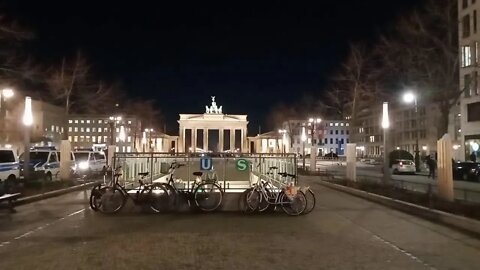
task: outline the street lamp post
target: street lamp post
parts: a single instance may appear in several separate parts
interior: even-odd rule
[[[305,170],[305,142],[307,139],[305,127],[304,125],[302,128],[301,140],[302,142],[302,152],[303,166],[303,170]]]
[[[415,94],[414,93],[409,91],[404,94],[403,97],[404,102],[409,103],[414,103],[415,118],[417,122],[415,128],[415,149],[414,154],[415,152],[415,158],[416,172],[420,172],[420,165],[419,148],[418,127],[419,123],[418,122],[418,113],[417,98]]]
[[[31,98],[27,96],[25,99],[25,106],[24,110],[23,119],[22,120],[25,127],[24,140],[24,152],[23,156],[24,158],[23,175],[25,180],[29,179],[30,173],[30,127],[32,126],[33,122],[32,103]]]
[[[387,184],[389,180],[390,176],[390,169],[388,157],[388,143],[387,138],[388,134],[388,130],[390,126],[388,107],[388,102],[384,102],[383,105],[382,121],[381,124],[383,131],[383,154],[384,158],[383,175],[383,180],[384,184]]]

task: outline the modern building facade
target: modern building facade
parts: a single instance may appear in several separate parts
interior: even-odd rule
[[[304,119],[300,120],[289,120],[284,122],[282,126],[286,133],[287,145],[289,146],[288,152],[292,153],[296,153],[300,155],[304,153],[310,155],[314,146],[317,151],[317,155],[323,156],[329,153],[334,153],[338,155],[345,155],[346,144],[350,142],[349,135],[349,129],[350,123],[345,120]]]
[[[395,103],[391,103],[389,107],[390,122],[389,135],[389,144],[390,150],[405,150],[414,155],[417,150],[417,138],[418,140],[418,150],[420,157],[436,153],[437,149],[437,142],[439,131],[439,120],[440,114],[438,105],[431,103],[426,104],[419,102],[417,109],[413,104]],[[382,112],[382,103],[376,106],[364,106],[357,114],[356,125],[352,130],[352,142],[357,143],[357,157],[372,158],[383,157],[383,130],[381,126]],[[449,133],[452,137],[455,148],[460,152],[460,125],[459,114],[454,107],[450,116],[449,127]],[[454,153],[454,157],[458,157],[458,153]]]
[[[105,115],[85,115],[69,115],[68,120],[68,138],[72,145],[73,149],[92,149],[100,150],[105,149],[109,145],[116,145],[116,152],[170,152],[172,147],[171,143],[172,139],[170,136],[156,131],[152,129],[146,129],[142,130],[141,121],[134,117],[107,116]]]
[[[472,0],[458,0],[459,28],[459,36],[460,68],[459,72],[460,82],[460,90],[462,94],[460,98],[461,132],[462,142],[462,148],[465,160],[470,160],[472,153],[476,156],[476,161],[480,161],[480,153],[479,149],[480,141],[480,88],[478,75],[480,71],[480,31],[478,23],[478,13],[480,13],[480,1]]]
[[[30,141],[32,146],[59,146],[64,130],[63,126],[65,121],[63,108],[38,100],[32,100],[32,109],[33,123],[30,129]],[[23,125],[22,119],[24,111],[24,97],[18,97],[15,101],[15,106],[10,106],[4,111],[2,135],[2,139],[0,143],[0,147],[13,148],[17,154],[23,153],[24,145],[24,136],[27,128]]]

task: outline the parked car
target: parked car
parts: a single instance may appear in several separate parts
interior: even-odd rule
[[[106,157],[103,152],[81,150],[83,151],[77,151],[73,152],[75,158],[76,166],[76,175],[83,176],[89,176],[93,174],[98,174],[105,171],[107,166]]]
[[[393,175],[394,174],[399,174],[403,173],[410,174],[415,174],[416,170],[416,168],[415,164],[413,160],[399,159],[397,159],[393,161],[393,163],[391,167]]]
[[[9,188],[14,186],[16,182],[20,175],[20,168],[18,160],[13,150],[9,149],[0,149],[0,197],[4,193],[9,193]]]
[[[454,162],[452,167],[453,177],[454,180],[472,181],[476,181],[480,182],[480,163],[474,162]]]

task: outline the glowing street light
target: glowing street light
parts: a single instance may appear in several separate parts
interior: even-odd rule
[[[22,121],[25,126],[24,141],[24,160],[23,173],[24,179],[28,179],[29,178],[30,156],[30,127],[31,127],[33,123],[32,102],[31,97],[27,96],[25,99],[25,104],[23,117]]]
[[[9,88],[6,88],[1,91],[1,96],[3,96],[3,98],[7,99],[12,97],[14,96],[14,92],[13,90]]]
[[[126,138],[126,134],[124,126],[122,125],[120,128],[119,136],[119,140],[123,142],[125,142]]]
[[[383,104],[383,108],[382,119],[381,125],[383,129],[383,141],[384,161],[383,173],[384,179],[384,184],[388,183],[389,177],[390,168],[388,158],[387,140],[388,130],[390,126],[388,102],[384,102]]]
[[[418,113],[417,98],[416,94],[412,91],[407,91],[403,96],[403,100],[404,102],[409,104],[413,103],[414,104],[415,116],[417,123],[418,121]],[[419,150],[418,131],[417,124],[415,132],[416,147],[415,150],[415,159],[416,171],[420,173],[420,167]]]

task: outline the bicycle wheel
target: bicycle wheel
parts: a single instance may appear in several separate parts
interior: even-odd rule
[[[251,188],[246,191],[244,199],[245,201],[245,207],[244,212],[248,213],[252,213],[256,211],[258,209],[261,199],[261,194],[256,190],[252,188]]]
[[[100,189],[101,197],[101,203],[99,207],[98,208],[100,212],[107,214],[111,214],[119,212],[122,209],[126,202],[127,198],[121,189],[115,186],[116,187],[104,187]]]
[[[207,212],[213,211],[217,209],[221,205],[223,197],[223,192],[220,186],[215,183],[200,183],[194,192],[194,196],[193,196],[196,206],[201,210]]]
[[[306,200],[305,195],[301,192],[297,192],[296,195],[292,196],[291,197],[286,194],[283,191],[280,195],[281,197],[279,198],[281,203],[282,210],[288,215],[293,216],[297,216],[303,213],[307,205],[306,204]]]
[[[315,208],[316,200],[314,192],[309,188],[304,192],[301,192],[305,195],[306,201],[306,207],[302,214],[307,214],[311,212]]]
[[[270,203],[269,202],[271,197],[275,195],[267,188],[265,188],[265,193],[268,195],[266,196],[262,193],[260,193],[260,202],[258,206],[258,211],[261,212],[273,212],[274,208],[275,210],[275,205]]]
[[[105,190],[102,190],[102,186],[103,185],[99,184],[93,187],[91,191],[89,203],[90,204],[90,208],[94,211],[98,211],[100,206],[101,206],[101,198]]]
[[[167,190],[163,185],[159,184],[153,184],[153,185],[141,192],[147,194],[145,198],[146,202],[154,213],[166,212],[166,211],[170,210],[170,206],[169,204],[170,200],[168,191]]]

